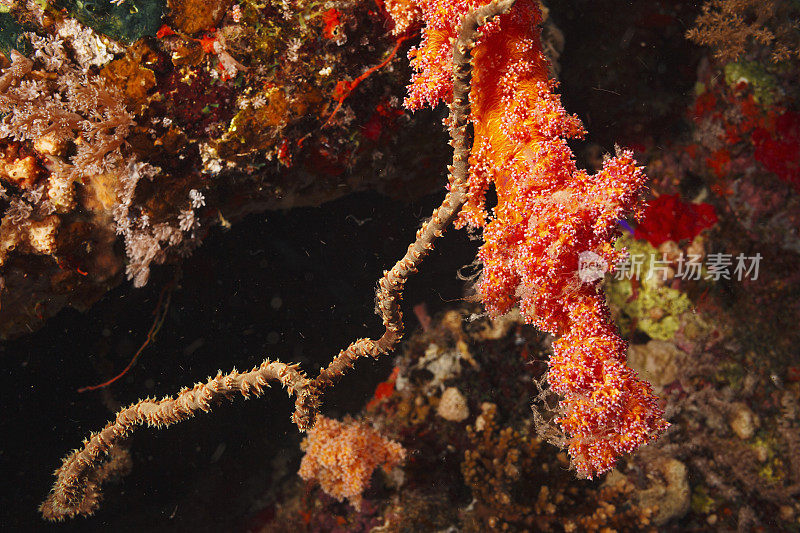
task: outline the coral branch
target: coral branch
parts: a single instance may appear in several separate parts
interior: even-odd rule
[[[433,247],[433,243],[456,218],[466,199],[471,134],[469,126],[470,106],[471,53],[479,27],[512,7],[516,0],[497,0],[466,15],[455,43],[453,55],[454,99],[451,108],[451,134],[454,151],[453,164],[450,168],[450,189],[442,203],[418,231],[404,256],[379,280],[375,306],[383,321],[385,332],[378,340],[358,339],[340,353],[311,381],[296,366],[267,360],[251,371],[240,375],[236,370],[228,374],[219,373],[205,384],[197,384],[191,389],[184,389],[174,398],[166,398],[159,401],[145,399],[120,411],[113,422],[84,442],[84,448],[71,453],[56,472],[56,482],[48,497],[40,507],[43,517],[49,520],[92,514],[99,504],[101,483],[107,475],[101,475],[106,457],[120,441],[130,435],[138,425],[164,427],[186,420],[201,411],[209,412],[212,404],[240,392],[246,399],[251,394],[259,397],[271,381],[278,381],[297,397],[292,419],[302,431],[313,425],[321,400],[321,393],[352,367],[356,359],[366,356],[377,357],[392,350],[403,334],[402,312],[399,305],[405,283]]]
[[[200,411],[210,412],[212,404],[231,397],[238,392],[247,398],[251,395],[260,396],[273,380],[285,386],[290,394],[307,386],[308,380],[297,366],[267,360],[249,372],[241,374],[236,371],[224,375],[220,372],[204,384],[199,383],[190,389],[184,389],[174,398],[168,397],[158,401],[146,399],[119,411],[113,421],[100,431],[91,435],[84,443],[83,449],[74,451],[64,459],[63,464],[55,473],[57,479],[51,492],[40,508],[43,517],[49,520],[60,520],[80,514],[85,515],[92,514],[100,502],[99,485],[96,481],[95,470],[100,469],[106,461],[105,458],[121,440],[129,436],[138,425],[165,427],[189,419]]]
[[[379,340],[359,339],[340,352],[315,380],[308,396],[302,400],[298,398],[296,411],[292,419],[302,430],[311,426],[321,391],[331,385],[349,369],[359,357],[369,356],[376,357],[392,350],[402,336],[403,330],[402,314],[399,305],[406,280],[413,274],[426,255],[433,249],[433,243],[456,218],[466,199],[471,134],[469,126],[470,108],[471,53],[479,27],[498,15],[510,9],[516,0],[497,0],[466,15],[461,22],[461,29],[455,42],[452,59],[454,83],[453,101],[451,105],[451,143],[454,148],[453,164],[449,167],[450,177],[450,189],[441,204],[417,232],[415,241],[410,244],[406,253],[378,282],[377,300],[376,307],[383,320],[385,331]]]
[[[113,377],[99,384],[81,387],[76,391],[80,393],[92,391],[107,387],[115,382],[125,375],[135,364],[141,354],[144,350],[154,339],[163,324],[168,312],[174,285],[174,280],[164,287],[160,293],[156,308],[153,312],[155,316],[154,320],[148,332],[145,340],[136,351],[124,369]]]
[[[337,104],[321,128],[325,128],[332,120],[337,113],[341,108],[345,101],[356,88],[357,86],[371,75],[386,66],[395,56],[403,42],[409,38],[409,36],[402,36],[397,39],[394,47],[385,59],[378,64],[371,67],[351,82],[341,81],[344,93],[339,98]]]

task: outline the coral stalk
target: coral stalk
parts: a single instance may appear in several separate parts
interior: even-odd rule
[[[402,313],[399,305],[405,283],[433,247],[433,243],[455,219],[467,198],[466,191],[470,142],[469,116],[470,56],[479,27],[493,17],[510,8],[515,0],[497,0],[464,16],[461,30],[455,40],[452,58],[453,72],[456,79],[451,115],[451,122],[458,126],[451,129],[454,155],[450,178],[451,186],[442,203],[418,231],[404,256],[378,282],[376,310],[383,320],[386,332],[378,339],[359,339],[343,350],[311,381],[296,366],[267,360],[249,372],[240,375],[235,369],[229,374],[219,373],[204,384],[198,383],[191,389],[183,389],[176,397],[157,400],[145,399],[122,410],[101,431],[91,435],[82,448],[69,454],[55,473],[57,481],[40,509],[43,517],[50,520],[93,514],[100,502],[100,485],[107,475],[99,475],[107,461],[106,456],[115,452],[121,440],[129,436],[138,425],[165,427],[188,419],[201,411],[208,412],[213,404],[225,398],[230,399],[239,391],[246,399],[250,394],[260,396],[271,381],[277,381],[296,397],[295,411],[291,418],[302,431],[314,426],[322,392],[352,367],[358,358],[366,356],[377,357],[392,350],[400,339],[403,331]]]
[[[236,371],[224,375],[220,372],[205,384],[199,383],[190,389],[184,388],[176,397],[157,400],[146,399],[119,411],[114,420],[84,442],[83,449],[71,452],[56,472],[56,481],[52,490],[39,509],[45,519],[60,520],[78,515],[91,515],[100,502],[99,486],[92,482],[95,471],[102,468],[108,454],[139,425],[166,427],[192,417],[200,411],[209,412],[213,403],[225,398],[230,399],[237,391],[247,398],[250,394],[261,396],[271,381],[277,381],[287,388],[290,394],[296,389],[303,390],[309,380],[295,366],[267,360],[249,372],[241,374]]]

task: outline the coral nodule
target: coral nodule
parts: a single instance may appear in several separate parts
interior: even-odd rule
[[[581,276],[581,262],[588,257],[603,272],[621,258],[612,245],[618,235],[617,220],[635,208],[647,179],[628,151],[618,151],[595,176],[578,169],[566,140],[585,134],[580,119],[565,112],[548,76],[549,64],[541,49],[537,25],[542,21],[539,6],[532,0],[518,0],[511,10],[485,25],[473,51],[473,76],[470,95],[474,140],[470,157],[469,194],[455,225],[483,228],[484,243],[478,252],[483,268],[478,291],[488,311],[495,315],[503,314],[518,302],[526,321],[560,338],[554,343],[548,379],[554,392],[562,395],[557,422],[565,434],[572,461],[580,476],[591,477],[613,468],[617,459],[651,440],[668,426],[649,384],[637,378],[636,373],[626,365],[626,342],[618,337],[598,282],[603,275]],[[409,54],[415,71],[405,105],[412,110],[450,100],[454,86],[451,68],[453,43],[462,17],[486,1],[418,0],[410,8],[424,21],[423,42]],[[487,210],[485,194],[493,183],[498,200],[491,213]]]

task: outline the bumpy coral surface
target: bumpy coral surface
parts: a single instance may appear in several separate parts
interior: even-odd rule
[[[358,509],[364,492],[375,469],[382,464],[386,471],[402,463],[405,458],[405,450],[400,444],[386,438],[366,424],[355,422],[341,422],[320,416],[304,441],[305,456],[302,461],[299,473],[304,480],[316,480],[327,494],[341,501],[346,498]]]
[[[627,150],[605,161],[603,169],[593,176],[577,168],[566,140],[584,135],[581,120],[566,113],[548,78],[548,63],[541,50],[536,26],[542,19],[536,3],[522,0],[507,14],[484,26],[473,56],[472,113],[475,133],[469,180],[470,198],[459,219],[461,225],[482,228],[485,242],[478,253],[484,267],[478,289],[487,308],[494,315],[505,313],[518,302],[527,321],[560,337],[554,346],[549,379],[553,390],[563,396],[559,424],[568,436],[569,450],[579,474],[589,476],[609,470],[620,455],[634,451],[667,426],[650,386],[625,365],[626,343],[617,335],[596,280],[579,278],[580,260],[588,258],[603,271],[620,259],[612,244],[618,234],[616,221],[633,208],[647,180]],[[463,14],[487,2],[440,0],[417,3],[426,25],[422,44],[410,54],[416,70],[405,105],[414,109],[452,98],[451,43]],[[485,194],[493,183],[499,201],[491,213],[487,212]]]

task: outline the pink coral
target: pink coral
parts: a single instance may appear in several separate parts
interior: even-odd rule
[[[356,509],[360,509],[363,492],[367,486],[375,469],[380,465],[389,470],[402,463],[405,458],[405,449],[398,443],[386,438],[366,424],[353,421],[340,422],[320,415],[302,445],[305,452],[299,472],[300,476],[305,480],[318,482],[325,492],[340,501],[346,498]]]
[[[549,378],[553,390],[563,396],[558,422],[568,437],[569,452],[580,475],[590,477],[613,467],[618,457],[649,441],[667,426],[649,384],[641,381],[625,363],[627,344],[619,338],[610,319],[604,296],[595,282],[585,282],[579,278],[579,257],[589,251],[601,264],[614,265],[621,257],[612,245],[618,234],[616,221],[634,208],[647,180],[629,152],[623,151],[605,161],[603,169],[593,176],[577,168],[566,139],[580,137],[585,133],[579,118],[566,114],[548,76],[549,69],[536,28],[542,18],[534,0],[518,0],[512,10],[483,26],[473,54],[473,79],[471,97],[474,143],[470,160],[469,197],[457,224],[483,228],[484,243],[478,252],[484,268],[478,287],[485,306],[494,315],[502,314],[518,303],[527,321],[561,338],[554,345]],[[405,105],[414,109],[452,98],[452,43],[462,16],[487,1],[418,0],[426,27],[421,45],[410,53],[415,72]],[[493,183],[499,201],[491,213],[486,208],[485,193]]]

